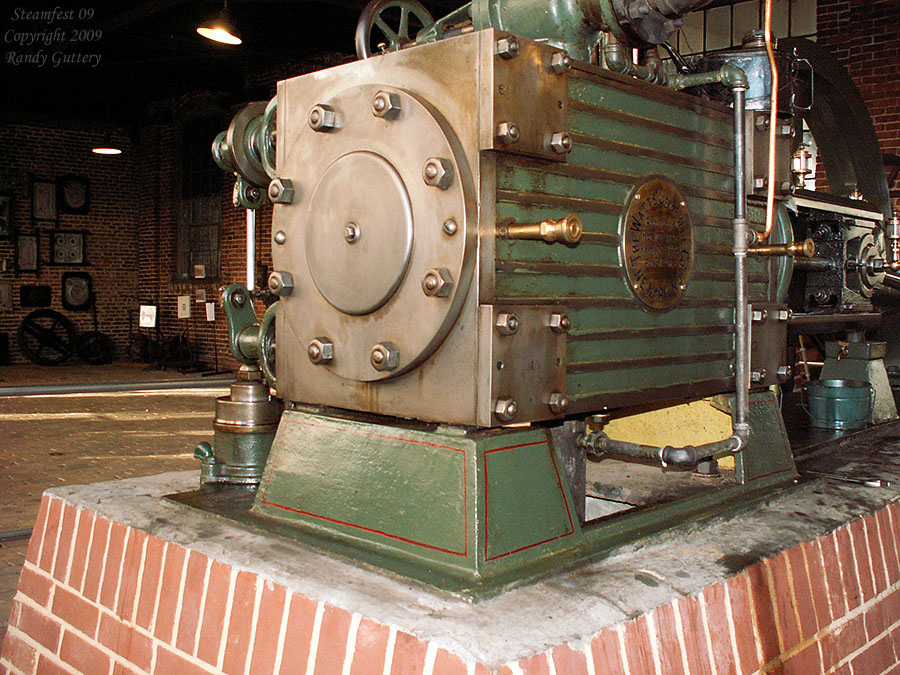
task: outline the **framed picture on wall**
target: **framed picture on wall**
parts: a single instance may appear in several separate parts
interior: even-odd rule
[[[12,222],[12,199],[11,195],[4,193],[0,193],[0,238],[9,238],[11,234]]]
[[[25,234],[17,233],[15,239],[15,266],[17,272],[37,272],[39,267],[39,238],[37,234]]]
[[[70,214],[88,214],[90,206],[90,187],[88,179],[83,176],[70,175],[61,177],[57,182],[58,188],[57,200],[60,212]]]
[[[50,257],[50,265],[86,265],[85,253],[86,233],[82,231],[55,230],[50,233],[51,252]]]
[[[36,220],[56,221],[58,216],[57,205],[57,187],[55,182],[49,181],[39,181],[35,180],[32,185],[32,217]]]

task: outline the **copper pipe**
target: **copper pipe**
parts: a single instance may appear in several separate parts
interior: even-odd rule
[[[772,42],[771,26],[772,12],[772,0],[766,0],[765,5],[764,38],[771,74],[771,81],[769,131],[768,179],[766,209],[766,219],[764,232],[759,236],[759,241],[765,241],[772,231],[774,220],[774,197],[776,166],[776,159],[775,148],[778,123],[777,115],[778,107],[778,74]]]

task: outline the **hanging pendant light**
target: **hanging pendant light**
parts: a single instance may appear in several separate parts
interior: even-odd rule
[[[94,147],[93,146],[91,152],[101,155],[117,155],[122,153],[122,150],[116,144],[112,142],[111,133],[108,129],[101,142]]]
[[[223,8],[217,15],[196,28],[196,31],[202,36],[210,40],[221,43],[235,45],[241,44],[242,40],[236,28],[231,20],[230,14],[227,7],[227,0],[225,0]]]

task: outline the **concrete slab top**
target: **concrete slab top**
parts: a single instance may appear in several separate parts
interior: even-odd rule
[[[580,646],[599,630],[646,613],[681,596],[693,595],[754,563],[833,530],[900,497],[900,451],[900,423],[891,423],[832,443],[798,463],[802,475],[804,468],[892,482],[890,487],[873,487],[808,476],[793,488],[777,492],[748,510],[700,522],[672,523],[674,529],[615,550],[603,557],[473,604],[437,590],[319,552],[289,539],[249,530],[235,522],[163,499],[163,495],[197,489],[198,471],[167,473],[148,477],[53,489],[48,492],[73,505],[85,507],[103,516],[242,569],[246,569],[302,595],[369,617],[445,648],[466,659],[488,663],[526,655],[563,643]]]

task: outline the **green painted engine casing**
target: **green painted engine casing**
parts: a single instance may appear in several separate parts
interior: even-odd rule
[[[732,112],[724,106],[581,63],[561,74],[549,68],[557,49],[521,38],[519,56],[503,60],[495,50],[501,31],[484,30],[282,81],[278,89],[279,140],[277,166],[296,188],[293,202],[274,204],[273,231],[286,235],[273,245],[273,268],[293,274],[294,291],[279,301],[277,391],[286,400],[406,418],[482,427],[556,419],[609,407],[657,403],[730,392],[734,388],[733,125]],[[663,311],[647,309],[633,293],[624,270],[622,221],[632,192],[651,176],[665,176],[683,195],[693,223],[693,266],[682,299]],[[575,246],[499,238],[498,222],[533,223],[578,214],[585,229]],[[750,259],[750,302],[775,302],[776,280],[770,260]],[[400,352],[397,369],[377,371],[370,361],[371,349],[384,341]],[[314,130],[307,122],[309,110],[320,104],[332,107],[340,123],[331,131]],[[445,296],[423,293],[423,275],[436,268],[448,272],[454,282]],[[423,168],[432,158],[443,158],[451,175],[442,188],[423,181]],[[400,111],[388,120],[372,113],[372,100],[380,91],[395,95]],[[323,337],[333,345],[334,357],[326,363],[306,359],[306,346]],[[516,142],[506,145],[496,133],[503,123],[515,122],[520,132]],[[568,133],[574,144],[569,154],[553,151],[551,138],[556,133]],[[511,421],[496,414],[500,402],[515,400],[518,414]],[[515,313],[520,330],[506,335],[496,325]],[[569,332],[552,330],[553,322],[566,314],[572,323]],[[360,225],[359,242],[341,235],[348,223]],[[760,223],[763,209],[751,202],[748,217]],[[552,396],[566,395],[569,407],[551,407]],[[376,248],[388,240],[409,252]],[[384,218],[369,213],[376,202],[386,209]],[[334,264],[318,262],[334,254]]]

